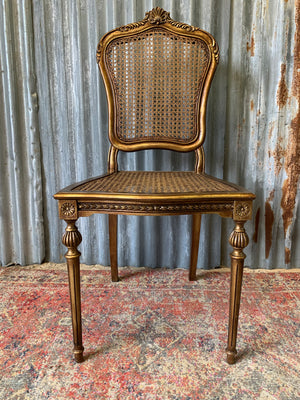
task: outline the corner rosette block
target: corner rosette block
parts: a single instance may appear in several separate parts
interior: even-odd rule
[[[233,219],[237,221],[246,221],[252,218],[252,201],[236,201],[235,200],[234,205]]]
[[[59,207],[59,215],[60,219],[69,220],[75,220],[78,218],[77,213],[77,201],[75,200],[59,200],[58,209]]]

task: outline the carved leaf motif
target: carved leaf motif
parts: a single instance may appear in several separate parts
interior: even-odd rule
[[[154,25],[158,25],[168,23],[178,28],[186,30],[188,32],[200,31],[201,29],[197,27],[184,23],[173,20],[170,16],[170,13],[166,11],[160,7],[156,7],[150,11],[146,12],[143,20],[136,22],[128,24],[117,29],[122,32],[126,32],[144,25],[147,23]],[[215,59],[218,64],[219,61],[219,51],[218,46],[214,39],[212,39],[212,43],[210,45]],[[97,62],[99,63],[102,50],[101,41],[98,46],[97,53]]]
[[[141,26],[145,25],[148,20],[148,19],[145,18],[141,21],[140,21],[133,23],[128,24],[119,28],[119,29],[121,32],[125,31],[129,31],[129,30],[137,28]]]
[[[201,211],[214,212],[232,210],[232,204],[191,204],[171,205],[167,204],[161,205],[160,204],[154,205],[135,205],[113,204],[105,204],[89,203],[81,202],[78,206],[81,211],[113,210],[142,212],[146,211],[151,212],[169,212],[192,211]]]
[[[147,22],[153,25],[159,25],[167,22],[174,26],[178,28],[185,29],[188,31],[191,31],[200,30],[200,29],[190,25],[183,23],[175,21],[170,17],[170,13],[166,11],[160,7],[155,7],[157,8],[154,8],[150,11],[145,13],[145,18],[141,21],[133,23],[123,26],[118,29],[121,31],[126,31],[137,28],[146,24]]]
[[[97,63],[101,62],[100,61],[101,54],[102,50],[102,46],[103,48],[101,41],[100,41],[97,47],[97,51],[96,56]]]

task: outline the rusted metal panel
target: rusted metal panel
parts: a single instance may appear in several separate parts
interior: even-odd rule
[[[17,262],[23,264],[45,260],[62,261],[65,250],[59,240],[64,228],[58,217],[56,203],[52,198],[53,193],[72,182],[105,172],[108,149],[107,128],[107,107],[104,89],[95,60],[95,52],[98,40],[108,30],[143,18],[145,12],[158,5],[170,11],[172,18],[206,29],[214,35],[220,46],[220,62],[211,90],[207,113],[206,172],[237,183],[256,193],[253,221],[246,224],[251,241],[247,249],[246,265],[265,268],[298,267],[300,259],[299,236],[299,164],[300,160],[299,73],[299,23],[300,1],[284,0],[219,1],[141,0],[42,0],[0,0],[0,47],[1,79],[0,108],[2,117],[0,142],[1,214],[0,263]],[[188,267],[191,217],[178,217],[121,217],[119,228],[119,264],[179,267]],[[227,239],[233,224],[216,216],[203,217],[198,267],[214,267],[221,264],[228,265],[230,248]],[[83,262],[108,264],[108,221],[104,215],[81,219],[78,226],[84,238],[80,247]],[[193,169],[194,154],[173,154],[166,151],[148,151],[135,154],[121,154],[120,163],[123,169]]]
[[[250,230],[253,240],[247,251],[248,256],[247,263],[255,267],[261,266],[267,268],[299,265],[299,250],[296,245],[299,232],[299,223],[297,219],[299,190],[299,106],[299,38],[299,1],[279,1],[271,2],[252,1],[243,3],[243,7],[234,7],[232,11],[229,65],[231,66],[228,78],[228,144],[229,152],[225,158],[225,178],[236,180],[246,186],[257,194],[254,213],[253,236]],[[224,260],[227,249],[223,253]]]

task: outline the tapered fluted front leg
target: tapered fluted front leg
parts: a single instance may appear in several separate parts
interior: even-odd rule
[[[79,260],[80,256],[80,252],[77,250],[77,246],[81,243],[82,237],[75,224],[76,220],[66,220],[67,227],[62,239],[63,244],[69,249],[65,255],[67,262],[69,278],[70,299],[71,303],[72,323],[73,331],[74,351],[73,349],[75,360],[79,363],[84,361],[83,354],[84,348],[82,344],[82,333],[81,310],[80,287],[80,264]]]
[[[236,360],[236,342],[238,323],[240,303],[241,292],[243,271],[245,255],[243,249],[249,244],[249,238],[243,226],[244,226],[245,221],[235,221],[235,228],[231,234],[229,240],[229,242],[233,248],[233,252],[231,254],[231,274],[230,297],[229,319],[228,336],[228,343],[226,351],[227,353],[227,362],[230,364],[234,364]]]

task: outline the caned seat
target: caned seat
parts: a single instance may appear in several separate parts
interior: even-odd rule
[[[96,196],[108,194],[138,195],[165,196],[165,197],[175,195],[184,197],[187,194],[193,194],[197,197],[210,198],[211,194],[215,195],[225,193],[227,198],[229,194],[236,196],[237,192],[245,192],[243,188],[237,186],[203,173],[199,174],[189,171],[178,171],[174,172],[166,171],[120,171],[118,172],[90,179],[79,184],[75,184],[68,192],[73,192],[79,197],[81,193],[88,194],[96,194]]]
[[[79,252],[76,247],[81,243],[81,236],[75,224],[78,218],[98,213],[109,213],[110,252],[112,281],[118,281],[117,251],[117,214],[142,215],[166,215],[193,214],[191,253],[189,280],[196,280],[196,275],[201,219],[202,213],[212,213],[235,220],[235,227],[228,240],[234,249],[231,255],[231,279],[227,358],[228,363],[234,363],[236,356],[236,341],[244,258],[243,248],[247,246],[249,240],[244,228],[244,223],[251,218],[254,194],[241,187],[205,174],[203,145],[206,132],[206,107],[208,93],[219,58],[218,46],[214,38],[208,33],[198,28],[172,20],[169,14],[157,6],[141,21],[118,28],[108,33],[100,40],[97,51],[97,59],[103,78],[107,94],[109,117],[108,135],[111,144],[108,157],[108,174],[73,184],[53,195],[59,202],[59,216],[66,221],[67,227],[62,240],[68,249],[66,256],[69,274],[75,361],[80,362],[84,361],[83,354],[81,320]],[[195,171],[119,171],[117,161],[118,151],[134,151],[158,148],[195,153]]]

